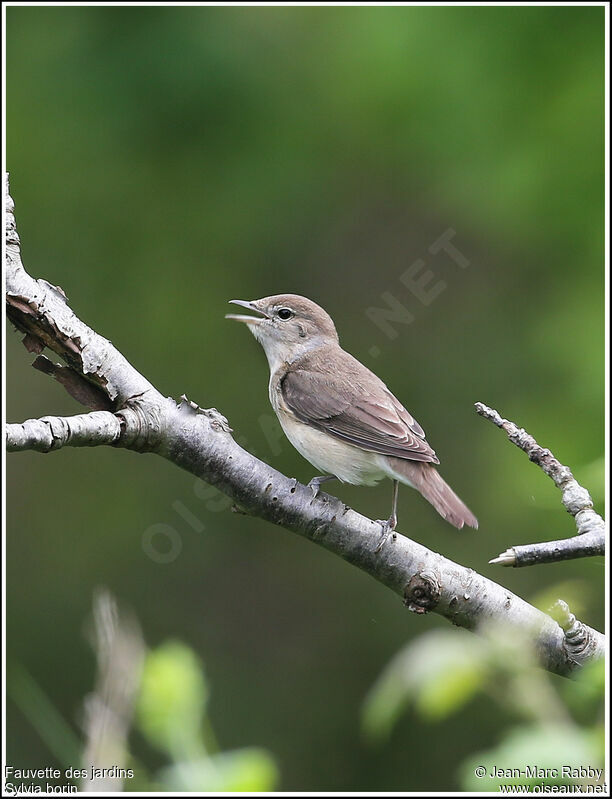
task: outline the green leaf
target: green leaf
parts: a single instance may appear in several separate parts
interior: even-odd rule
[[[263,749],[247,748],[187,762],[180,762],[162,771],[160,777],[167,790],[176,791],[221,792],[265,792],[272,791],[278,782],[278,769],[271,755]]]
[[[169,641],[149,653],[145,661],[140,693],[137,705],[137,724],[151,744],[168,753],[175,759],[187,756],[201,756],[204,750],[201,732],[202,722],[208,696],[208,690],[200,662],[191,649],[180,642]]]
[[[416,696],[416,707],[423,717],[433,720],[441,719],[456,711],[469,701],[482,685],[483,671],[478,663],[467,659],[463,662],[449,663],[447,668],[438,670],[437,674],[423,683],[420,694]]]
[[[482,685],[488,670],[487,643],[466,632],[458,630],[436,630],[421,636],[398,654],[389,664],[366,698],[363,713],[363,728],[366,735],[373,739],[387,736],[401,713],[411,701],[422,716],[428,719],[441,719],[451,714],[464,705]]]
[[[514,727],[497,747],[477,754],[465,761],[460,770],[460,782],[465,791],[499,791],[499,785],[567,785],[581,782],[580,778],[567,770],[583,767],[602,768],[597,746],[591,732],[569,725]],[[483,767],[486,776],[480,776],[478,771]],[[594,778],[586,780],[594,783]]]

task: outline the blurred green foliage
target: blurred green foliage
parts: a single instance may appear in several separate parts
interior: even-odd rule
[[[202,719],[207,703],[207,687],[198,660],[189,648],[177,642],[170,642],[162,645],[148,655],[145,663],[138,709],[139,726],[151,742],[178,760],[183,754],[192,757],[200,755],[206,750],[201,736]]]
[[[502,627],[484,626],[480,638],[464,631],[436,630],[415,639],[389,663],[368,695],[363,712],[363,730],[371,742],[387,740],[401,713],[411,706],[424,722],[441,721],[452,714],[464,711],[466,703],[481,692],[514,716],[514,723],[501,733],[499,742],[493,747],[468,756],[459,768],[459,783],[465,791],[499,791],[499,785],[569,785],[602,782],[593,776],[604,767],[605,665],[603,660],[591,663],[557,692],[548,674],[538,668],[530,637]],[[566,770],[582,768],[592,771],[578,771],[578,776]]]
[[[364,730],[367,736],[375,740],[380,737],[389,735],[400,714],[411,699],[422,717],[429,720],[441,719],[463,706],[479,689],[485,677],[486,665],[485,661],[486,649],[480,639],[473,640],[446,630],[435,630],[412,641],[386,668],[367,700],[364,713]]]
[[[161,783],[164,789],[172,792],[181,791],[229,792],[268,792],[273,790],[278,780],[278,774],[273,758],[264,750],[255,748],[251,749],[247,748],[229,753],[222,753],[195,761],[173,765],[162,772]]]
[[[567,770],[591,769],[586,773],[594,774],[603,769],[604,762],[599,744],[591,730],[554,725],[529,726],[510,729],[499,745],[487,751],[479,753],[464,763],[460,771],[462,787],[467,791],[498,791],[500,785],[527,785],[531,788],[541,789],[541,785],[578,785],[586,783],[595,786],[599,780],[569,776]],[[479,778],[475,772],[478,766],[486,768],[487,778]],[[518,769],[521,776],[516,776]]]
[[[255,748],[219,753],[206,715],[208,688],[201,665],[191,649],[180,642],[168,641],[149,653],[145,661],[137,710],[137,726],[153,746],[162,750],[173,764],[164,768],[148,790],[223,792],[264,792],[273,790],[278,779],[276,766],[272,758],[266,751]]]
[[[309,295],[333,314],[344,346],[380,374],[424,427],[442,462],[442,473],[479,516],[480,531],[457,534],[408,488],[400,492],[399,530],[526,596],[572,580],[589,624],[603,625],[603,563],[597,559],[523,570],[500,570],[486,562],[508,546],[571,534],[573,526],[551,482],[498,432],[473,414],[472,403],[481,399],[524,427],[580,475],[602,509],[604,345],[603,183],[604,8],[592,7],[78,7],[7,7],[7,158],[26,268],[65,289],[77,314],[113,342],[162,392],[221,409],[245,447],[284,472],[306,483],[313,471],[285,441],[268,405],[265,358],[246,331],[223,320],[227,300],[289,291]],[[231,503],[162,460],[103,448],[9,458],[7,526],[7,638],[9,651],[72,724],[90,681],[91,653],[75,639],[95,585],[103,582],[138,614],[154,645],[171,638],[185,642],[205,664],[214,692],[205,711],[231,752],[256,744],[275,754],[281,775],[280,790],[451,790],[460,762],[502,736],[512,712],[493,710],[480,694],[437,727],[436,747],[404,716],[384,749],[363,749],[356,710],[376,675],[406,641],[443,623],[409,616],[394,595],[324,551],[263,522],[230,513]],[[60,386],[34,370],[17,336],[7,341],[7,413],[10,420],[81,411]],[[8,714],[8,757],[17,767],[47,764],[51,755],[14,703]],[[389,339],[365,314],[389,292],[416,317]],[[389,485],[372,489],[338,486],[330,490],[371,518],[381,518],[389,504]],[[445,288],[430,306],[420,303],[399,278],[420,257]],[[147,556],[142,537],[155,524],[170,525],[181,544],[178,558],[163,564]],[[470,265],[464,269],[428,248],[449,227]],[[153,772],[159,753],[143,746],[136,754]]]
[[[140,672],[134,728],[153,747],[161,751],[170,763],[152,774],[127,752],[123,752],[124,761],[135,776],[117,782],[116,790],[157,791],[181,792],[185,791],[220,792],[272,792],[278,781],[278,769],[272,756],[264,749],[252,747],[220,753],[207,712],[209,690],[201,662],[189,647],[179,641],[167,641],[147,653],[142,670],[136,663],[124,662],[124,668],[137,668]],[[89,774],[92,764],[84,761],[84,751],[105,751],[122,752],[123,744],[113,738],[113,727],[103,725],[92,728],[101,739],[86,748],[86,742],[78,737],[45,694],[21,666],[13,666],[8,683],[11,698],[27,718],[40,738],[61,764],[64,770],[84,768]],[[129,703],[114,709],[129,718],[133,712]],[[120,764],[99,760],[95,767],[111,768]],[[68,779],[61,777],[56,786],[66,785]],[[79,780],[69,779],[73,785]],[[44,789],[46,783],[37,783]]]
[[[59,764],[65,769],[80,763],[83,745],[79,737],[58,711],[47,695],[40,686],[20,664],[11,664],[7,677],[7,694],[27,720]]]

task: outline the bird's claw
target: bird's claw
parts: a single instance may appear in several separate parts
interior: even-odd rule
[[[386,520],[376,520],[376,523],[381,524],[381,538],[377,546],[374,551],[376,553],[380,552],[387,541],[390,534],[394,534],[395,528],[397,524],[397,519],[393,517]]]
[[[315,499],[320,491],[320,483],[314,477],[306,486],[311,489],[312,494],[312,498]]]
[[[315,476],[308,483],[307,487],[311,489],[313,496],[313,500],[317,497],[320,491],[320,487],[323,482],[326,482],[331,479],[333,479],[328,476]]]

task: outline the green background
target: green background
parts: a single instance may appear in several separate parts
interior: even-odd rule
[[[584,480],[603,510],[603,120],[603,7],[284,8],[24,7],[7,9],[7,159],[26,269],[64,288],[77,315],[117,346],[161,392],[222,410],[244,447],[304,483],[314,471],[284,439],[268,405],[265,355],[244,328],[224,320],[228,300],[288,292],[303,293],[323,305],[335,319],[343,346],[380,375],[421,423],[442,462],[442,473],[478,515],[481,529],[456,532],[410,489],[400,490],[399,530],[528,598],[559,583],[585,622],[603,628],[603,564],[600,558],[514,571],[487,565],[489,559],[513,544],[566,536],[575,529],[551,482],[472,407],[480,399],[526,428]],[[92,688],[96,663],[83,634],[95,586],[105,585],[138,616],[149,645],[178,637],[202,657],[211,689],[210,716],[222,748],[265,746],[277,759],[283,790],[454,790],[460,761],[495,741],[510,719],[483,698],[439,726],[407,713],[384,747],[367,746],[359,731],[363,698],[387,662],[411,638],[447,622],[409,614],[395,595],[331,554],[269,523],[235,514],[191,477],[159,458],[104,448],[9,456],[7,528],[7,657],[26,668],[77,731],[84,696]],[[31,358],[10,330],[7,341],[8,421],[81,410],[59,385],[29,367]],[[56,762],[34,727],[9,703],[8,760],[16,766],[38,767]],[[390,485],[329,488],[372,519],[388,514]],[[183,550],[169,565],[155,562],[143,552],[143,534],[159,522],[176,528]],[[393,295],[416,318],[389,338],[367,317],[366,308],[386,305],[380,295]],[[419,257],[446,289],[424,306],[399,279]],[[468,268],[428,249],[450,227]],[[156,753],[135,733],[131,748],[150,769],[159,764]],[[199,520],[195,530],[185,519],[185,508]]]

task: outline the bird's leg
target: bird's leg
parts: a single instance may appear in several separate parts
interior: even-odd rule
[[[397,525],[397,508],[399,484],[399,480],[393,480],[393,488],[392,511],[388,520],[377,520],[381,527],[381,539],[374,552],[379,552],[387,541],[390,533],[394,531]]]
[[[308,486],[313,493],[313,500],[318,494],[322,483],[332,480],[337,479],[335,475],[324,475],[322,476],[317,476],[311,479]]]

